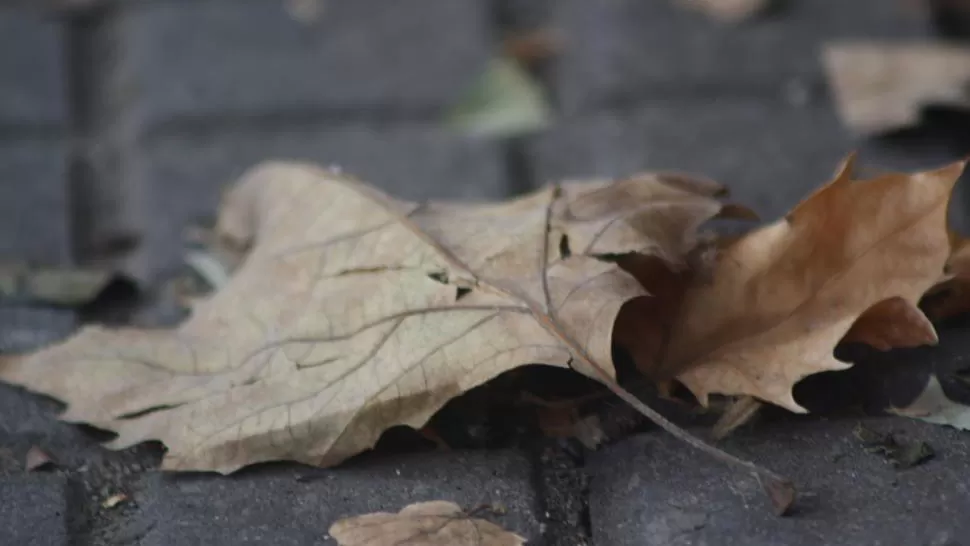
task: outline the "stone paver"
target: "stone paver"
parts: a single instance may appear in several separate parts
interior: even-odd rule
[[[719,464],[666,434],[647,434],[629,438],[596,455],[590,466],[592,472],[590,499],[594,543],[598,546],[704,545],[708,546],[891,545],[939,545],[960,544],[970,531],[970,520],[964,516],[970,507],[970,490],[964,477],[970,469],[970,436],[963,432],[900,418],[865,420],[866,427],[879,433],[898,432],[930,444],[938,457],[912,469],[896,470],[879,455],[867,452],[853,433],[858,420],[793,422],[759,426],[725,441],[723,448],[762,464],[794,480],[800,489],[798,508],[789,518],[774,517],[757,482],[752,477]]]
[[[640,170],[678,170],[706,175],[728,186],[733,200],[750,206],[767,220],[779,217],[827,180],[842,159],[853,150],[859,151],[858,163],[862,168],[911,170],[940,166],[960,157],[960,153],[937,142],[935,146],[899,146],[858,142],[847,134],[831,109],[823,106],[796,106],[777,101],[728,98],[704,103],[685,100],[657,100],[635,109],[570,118],[533,140],[529,147],[537,181],[546,182],[585,176],[624,176]],[[964,219],[968,211],[955,210],[954,214]]]
[[[73,311],[60,310],[22,305],[2,304],[0,308],[0,353],[16,353],[28,351],[60,340],[70,335],[77,325]]]
[[[852,146],[830,110],[816,107],[795,107],[753,99],[735,100],[726,99],[700,104],[689,101],[661,101],[633,110],[574,118],[551,130],[533,143],[532,150],[537,180],[544,181],[592,175],[624,176],[640,170],[681,170],[705,175],[729,186],[733,199],[752,207],[765,218],[773,218],[782,214],[828,177]]]
[[[63,57],[64,50],[62,32],[55,21],[43,18],[38,14],[23,10],[8,9],[0,4],[0,130],[6,124],[25,125],[59,126],[65,123],[68,116],[66,78],[66,67]]]
[[[55,140],[39,139],[27,139],[20,141],[0,141],[0,261],[18,259],[54,264],[66,262],[70,256],[68,186],[68,153],[66,145]]]
[[[10,478],[0,479],[0,540],[4,544],[20,546],[67,546],[71,544],[67,523],[68,515],[66,480],[62,477],[46,476],[32,476],[28,478]]]
[[[562,0],[555,16],[569,42],[558,59],[554,87],[565,108],[570,111],[616,101],[642,100],[646,96],[693,96],[699,101],[710,102],[724,96],[757,94],[766,98],[779,97],[792,90],[817,88],[823,86],[823,75],[818,57],[819,45],[826,40],[849,37],[907,39],[929,36],[931,28],[919,4],[899,2],[888,5],[881,0],[788,2],[773,15],[744,22],[737,26],[723,24],[671,2]]]
[[[317,3],[322,10],[315,21],[304,23],[285,9],[286,3],[274,0],[197,1],[193,2],[152,2],[131,6],[120,15],[116,82],[122,100],[132,99],[132,116],[149,121],[242,114],[248,116],[271,111],[398,109],[434,109],[450,102],[479,75],[491,51],[486,6],[477,0],[418,0],[406,3],[362,0]]]
[[[536,513],[537,501],[531,483],[530,462],[518,452],[458,452],[396,457],[392,460],[358,463],[340,469],[323,471],[287,466],[230,478],[205,476],[150,474],[142,480],[133,497],[140,510],[126,527],[116,530],[119,536],[142,535],[139,546],[207,546],[211,544],[255,544],[271,546],[297,546],[335,543],[326,539],[329,526],[339,518],[377,511],[397,511],[410,503],[431,500],[450,500],[469,510],[493,503],[505,507],[506,515],[485,516],[541,545],[540,515]]]
[[[222,189],[236,181],[240,175],[264,160],[301,160],[324,166],[339,166],[343,171],[384,189],[394,196],[409,199],[459,199],[476,200],[502,197],[510,193],[500,149],[496,144],[443,131],[429,124],[412,123],[389,126],[304,127],[257,131],[213,132],[167,135],[148,140],[129,162],[128,182],[140,192],[132,216],[141,220],[145,239],[135,263],[140,276],[150,276],[178,264],[182,252],[179,234],[186,222],[215,213]]]

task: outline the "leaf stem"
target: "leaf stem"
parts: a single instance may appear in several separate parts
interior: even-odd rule
[[[705,442],[678,426],[644,403],[605,374],[599,366],[589,361],[593,368],[603,375],[601,379],[608,389],[639,412],[676,438],[722,462],[748,471],[756,477],[768,496],[777,515],[782,516],[787,514],[795,501],[796,493],[795,487],[790,480],[767,469],[733,455]]]

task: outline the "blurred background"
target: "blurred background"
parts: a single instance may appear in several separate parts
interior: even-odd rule
[[[121,318],[146,323],[169,321],[176,309],[158,311],[167,280],[185,265],[186,228],[214,215],[222,188],[264,159],[297,159],[340,168],[405,199],[501,199],[565,177],[621,176],[643,169],[684,171],[706,175],[730,186],[734,198],[753,207],[766,219],[778,217],[829,176],[846,153],[858,149],[864,173],[937,166],[970,153],[970,120],[964,110],[970,82],[970,56],[961,44],[970,32],[968,2],[913,0],[324,0],[55,0],[3,3],[0,9],[0,262],[56,269],[68,276],[84,267],[123,272],[135,291],[155,299]],[[966,229],[970,208],[962,187],[951,211],[955,227]]]

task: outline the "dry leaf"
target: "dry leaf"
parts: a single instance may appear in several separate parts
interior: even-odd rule
[[[25,471],[29,472],[37,470],[53,465],[54,463],[51,457],[43,450],[36,446],[31,446],[26,454],[24,465]]]
[[[104,500],[101,504],[102,508],[107,509],[112,509],[116,507],[128,499],[127,495],[123,493],[117,493],[110,496]]]
[[[792,397],[793,384],[809,374],[849,367],[832,356],[834,347],[869,309],[895,297],[901,301],[876,308],[911,317],[921,313],[914,307],[922,295],[939,280],[950,250],[945,217],[951,191],[965,164],[958,162],[937,170],[910,174],[891,174],[863,181],[850,180],[851,157],[834,180],[797,206],[786,218],[743,237],[721,253],[711,283],[694,286],[688,292],[661,371],[683,382],[703,404],[711,393],[753,396],[797,412],[806,411]],[[885,330],[877,337],[888,342],[898,338]],[[929,327],[925,321],[906,319],[924,329]]]
[[[915,43],[909,44],[857,42],[837,42],[826,46],[824,50],[824,62],[842,120],[849,127],[861,133],[874,133],[911,126],[919,121],[920,107],[932,104],[958,106],[970,106],[970,94],[967,87],[970,82],[970,48],[946,44]]]
[[[176,330],[105,329],[91,326],[62,344],[0,364],[0,378],[66,401],[64,420],[89,423],[118,433],[115,449],[156,438],[168,446],[163,468],[230,471],[254,462],[283,459],[330,466],[373,446],[385,428],[404,424],[418,429],[449,399],[505,371],[531,362],[571,367],[601,380],[612,375],[611,340],[614,321],[624,303],[653,289],[645,275],[646,289],[618,266],[595,256],[639,252],[678,267],[694,246],[696,227],[721,211],[718,185],[648,174],[616,182],[565,183],[501,204],[404,203],[347,177],[303,165],[273,163],[252,170],[228,195],[217,226],[221,237],[252,250],[226,285],[194,308],[192,316]],[[639,317],[641,332],[650,331],[649,317]]]
[[[471,517],[463,512],[457,504],[446,501],[431,501],[412,504],[404,508],[398,513],[381,512],[342,519],[333,524],[328,532],[342,546],[522,546],[526,541],[523,537],[505,530],[497,525],[486,520]]]
[[[682,6],[702,12],[714,18],[725,22],[736,23],[754,16],[764,11],[770,4],[770,0],[677,0]]]

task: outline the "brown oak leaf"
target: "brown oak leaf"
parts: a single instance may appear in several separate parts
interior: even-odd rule
[[[156,438],[168,446],[163,468],[230,471],[255,462],[284,459],[325,466],[336,464],[374,445],[383,431],[397,424],[420,428],[445,401],[508,370],[531,362],[567,366],[600,379],[612,377],[612,328],[622,306],[654,292],[647,274],[639,282],[605,256],[636,252],[645,260],[665,263],[659,270],[684,269],[699,226],[722,211],[719,185],[680,176],[647,174],[617,181],[566,182],[507,202],[488,204],[414,203],[397,200],[351,178],[305,165],[273,163],[252,170],[227,194],[217,226],[218,235],[232,247],[250,249],[226,285],[193,308],[192,316],[175,330],[86,328],[66,342],[0,364],[0,379],[65,400],[64,420],[89,423],[116,432],[115,449]],[[649,317],[638,317],[641,332],[650,331]]]
[[[661,368],[663,375],[682,381],[703,404],[711,393],[753,396],[800,413],[805,411],[792,397],[793,384],[809,374],[850,367],[833,356],[833,348],[855,326],[857,337],[880,345],[911,344],[916,340],[935,341],[935,332],[915,305],[924,293],[940,280],[950,249],[945,217],[951,192],[965,165],[961,161],[937,170],[907,174],[889,174],[866,180],[851,180],[851,157],[833,180],[797,206],[786,218],[757,230],[735,242],[719,255],[712,281],[689,288]],[[916,330],[900,334],[889,316]]]

